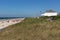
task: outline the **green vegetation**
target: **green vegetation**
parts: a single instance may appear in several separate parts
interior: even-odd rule
[[[0,40],[60,40],[60,19],[54,20],[55,21],[50,21],[45,19],[44,20],[42,16],[41,18],[37,19],[39,18],[27,18],[23,21],[20,23],[13,25],[10,26],[6,28],[1,31],[0,32]]]

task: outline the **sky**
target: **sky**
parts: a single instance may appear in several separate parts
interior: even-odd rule
[[[45,11],[50,9],[54,10],[58,12],[60,12],[60,0],[0,0],[0,17],[31,17],[40,16],[41,13]],[[40,11],[41,11],[41,12],[40,13]]]

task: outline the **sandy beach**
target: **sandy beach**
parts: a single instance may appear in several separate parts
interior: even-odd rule
[[[23,18],[17,18],[15,19],[6,19],[0,20],[0,29],[2,29],[14,24],[19,23],[25,19]]]

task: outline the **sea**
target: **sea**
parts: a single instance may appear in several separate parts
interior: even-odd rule
[[[23,17],[0,17],[0,21],[12,19],[21,18],[25,18]]]

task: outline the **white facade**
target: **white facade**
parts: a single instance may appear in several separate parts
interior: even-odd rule
[[[43,14],[40,15],[42,16],[57,16],[59,14],[56,12],[46,12]]]

